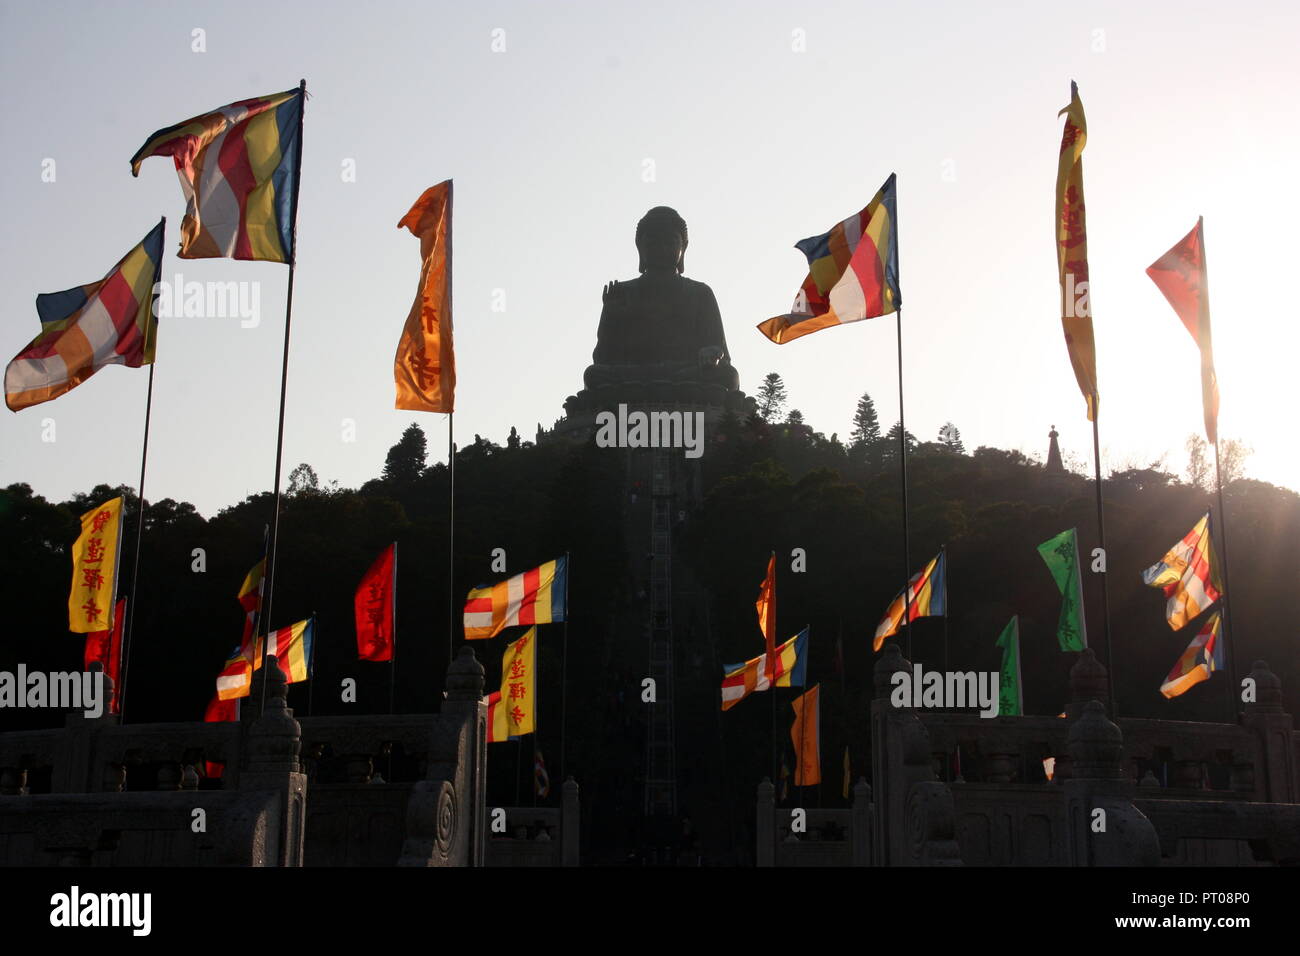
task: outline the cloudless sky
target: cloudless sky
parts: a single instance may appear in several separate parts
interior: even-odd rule
[[[753,395],[766,372],[778,371],[811,426],[846,438],[858,396],[870,391],[886,428],[898,415],[894,318],[886,317],[772,346],[753,326],[788,309],[807,267],[793,245],[863,207],[891,172],[897,172],[907,426],[924,441],[951,419],[969,449],[985,444],[1042,454],[1054,423],[1064,450],[1091,471],[1091,433],[1062,338],[1053,232],[1056,161],[1070,79],[1077,79],[1090,126],[1084,164],[1105,466],[1186,466],[1185,439],[1202,428],[1197,348],[1143,270],[1205,217],[1215,349],[1223,400],[1219,433],[1250,445],[1249,476],[1300,489],[1294,408],[1299,330],[1295,286],[1300,6],[1275,2],[1111,4],[786,2],[534,3],[20,3],[0,2],[0,209],[0,351],[7,362],[38,330],[34,296],[97,280],[165,214],[168,218],[165,279],[259,282],[261,323],[244,329],[237,317],[170,318],[160,328],[147,492],[193,502],[206,515],[272,485],[286,270],[281,264],[175,259],[184,202],[170,159],[150,159],[132,180],[127,160],[152,132],[233,101],[308,84],[285,457],[349,488],[379,474],[388,448],[412,420],[426,428],[433,459],[446,456],[446,417],[393,410],[392,359],[419,277],[418,241],[395,225],[426,186],[453,177],[458,442],[553,426],[592,356],[604,282],[636,276],[635,223],[652,205],[673,205],[690,225],[685,274],[714,288],[743,388]],[[55,500],[99,482],[137,484],[147,371],[109,367],[57,401],[0,417],[0,485],[23,481]],[[193,30],[204,30],[206,52],[193,52]],[[42,182],[44,160],[55,160],[55,182]]]

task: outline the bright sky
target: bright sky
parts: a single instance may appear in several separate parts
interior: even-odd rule
[[[652,205],[672,205],[690,225],[686,275],[713,286],[745,390],[775,369],[812,427],[846,437],[857,397],[869,390],[886,426],[898,416],[893,317],[826,331],[778,348],[753,327],[788,308],[807,268],[793,245],[863,207],[891,171],[897,173],[908,430],[928,440],[951,418],[966,442],[1043,453],[1053,423],[1065,450],[1091,466],[1091,434],[1062,340],[1052,225],[1057,154],[1070,79],[1077,79],[1090,124],[1084,163],[1105,465],[1186,464],[1185,439],[1202,428],[1197,349],[1144,270],[1204,216],[1224,435],[1252,446],[1249,476],[1300,489],[1292,378],[1300,345],[1294,285],[1298,114],[1300,6],[1279,3],[1037,4],[719,3],[20,3],[0,2],[0,205],[9,220],[0,240],[0,350],[7,361],[39,330],[34,296],[97,280],[165,214],[169,218],[165,279],[259,282],[261,323],[244,329],[238,317],[171,318],[160,331],[147,491],[214,511],[272,485],[286,273],[284,265],[174,258],[184,203],[171,161],[151,158],[134,181],[126,161],[153,131],[233,101],[308,84],[284,472],[307,460],[324,479],[353,487],[376,475],[405,425],[420,420],[437,455],[445,455],[446,417],[393,410],[392,356],[419,279],[418,241],[395,225],[426,186],[453,177],[458,440],[553,425],[592,356],[604,282],[636,276],[635,223]],[[57,401],[0,417],[0,485],[23,480],[54,499],[100,482],[137,484],[147,372],[111,366]],[[206,52],[193,52],[195,28],[205,31]]]

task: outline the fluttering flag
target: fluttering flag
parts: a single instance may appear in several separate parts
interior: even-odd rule
[[[292,263],[294,259],[295,184],[300,156],[300,130],[304,90],[293,90],[236,102],[154,133],[130,160],[133,176],[138,176],[143,160],[152,156],[172,156],[187,204],[181,230],[180,258],[227,258]]]
[[[535,749],[534,758],[534,788],[536,796],[543,798],[549,796],[550,788],[550,782],[544,759],[540,749]]]
[[[249,571],[241,585],[238,595],[238,600],[245,613],[245,618],[241,642],[241,647],[250,645],[256,626],[257,618],[260,613],[264,584],[266,561],[265,557]]]
[[[1003,650],[999,680],[999,703],[998,716],[1022,716],[1024,712],[1018,617],[1014,615],[997,640],[996,646]]]
[[[896,176],[892,174],[864,209],[834,226],[827,233],[802,240],[794,246],[806,255],[811,270],[800,288],[790,313],[765,320],[756,327],[774,343],[781,344],[822,329],[889,314],[901,307],[896,229]]]
[[[1062,324],[1070,359],[1078,385],[1086,401],[1088,421],[1095,421],[1098,401],[1095,345],[1090,306],[1090,285],[1087,252],[1086,221],[1081,157],[1087,138],[1086,119],[1076,84],[1071,81],[1071,103],[1057,114],[1066,116],[1059,158],[1056,191],[1056,220],[1055,233],[1062,301]]]
[[[796,753],[794,780],[795,786],[807,786],[818,785],[821,781],[820,758],[819,693],[820,685],[815,685],[790,703],[796,716],[790,732]]]
[[[1038,550],[1052,575],[1061,593],[1062,603],[1058,621],[1057,637],[1061,651],[1081,651],[1087,646],[1086,625],[1076,528],[1070,529],[1039,545]]]
[[[1197,684],[1210,678],[1213,672],[1220,670],[1224,667],[1220,614],[1216,612],[1208,618],[1201,630],[1192,640],[1166,677],[1160,688],[1162,695],[1171,699],[1182,694]]]
[[[256,647],[251,640],[232,650],[216,680],[216,692],[218,700],[229,701],[249,695]]]
[[[125,617],[126,598],[120,598],[116,605],[111,629],[87,633],[84,651],[84,669],[90,672],[92,664],[99,663],[107,677],[113,681],[114,687],[111,699],[108,706],[108,714],[119,714],[118,702],[121,690],[120,681],[120,667],[122,656],[122,634]]]
[[[844,749],[843,766],[843,772],[842,795],[843,799],[849,800],[851,791],[851,769],[850,750],[847,744]]]
[[[759,626],[765,641],[765,654],[770,663],[775,651],[775,628],[776,608],[775,585],[776,581],[775,570],[775,553],[773,552],[769,560],[765,577],[762,583],[756,604]],[[772,670],[769,663],[766,670]]]
[[[103,367],[116,364],[134,368],[154,363],[158,321],[153,309],[155,284],[160,280],[164,225],[162,221],[99,281],[61,292],[37,295],[36,308],[43,330],[7,365],[5,373],[6,406],[15,411],[54,399],[71,390]]]
[[[493,585],[476,588],[469,592],[463,615],[466,640],[487,639],[494,637],[507,627],[563,622],[565,618],[567,594],[567,557],[562,557]]]
[[[1171,629],[1178,630],[1195,618],[1223,595],[1213,550],[1209,512],[1158,562],[1142,573],[1144,583],[1151,587],[1162,588],[1167,598],[1167,620]]]
[[[218,695],[214,695],[207,705],[203,718],[204,722],[224,722],[239,720],[238,705],[235,699],[224,700]],[[217,779],[223,776],[225,763],[221,761],[204,760],[204,775],[211,779]]]
[[[778,775],[779,781],[779,786],[777,796],[778,802],[783,802],[788,799],[790,774],[789,763],[787,748],[782,746],[780,770]]]
[[[946,553],[942,551],[920,571],[913,575],[907,587],[907,597],[902,591],[894,598],[875,631],[873,650],[879,651],[885,639],[895,634],[904,623],[903,618],[907,616],[909,622],[925,616],[944,616],[946,612]]]
[[[354,597],[354,606],[359,660],[392,661],[395,637],[396,581],[395,542],[381,553],[362,578]]]
[[[728,665],[724,668],[724,676],[721,689],[722,710],[726,711],[751,693],[768,690],[774,683],[769,678],[770,672],[775,674],[775,687],[804,687],[807,664],[807,649],[809,630],[805,628],[795,636],[775,649],[772,657],[775,667],[766,667],[767,654],[761,655],[743,663]]]
[[[407,227],[420,241],[422,265],[417,295],[408,315],[395,357],[396,408],[450,414],[454,409],[455,371],[452,320],[452,180],[447,180],[426,190],[399,223],[398,228]]]
[[[315,618],[310,618],[271,632],[267,638],[266,655],[276,657],[278,667],[290,684],[310,680],[313,660],[314,626]],[[253,670],[261,669],[262,661],[262,639],[259,635],[253,660]]]
[[[488,696],[488,742],[501,742],[534,732],[535,726],[535,659],[536,627],[531,627],[522,637],[507,646],[502,658],[502,676],[500,689]]]
[[[1219,391],[1213,361],[1207,273],[1202,218],[1198,218],[1197,224],[1184,238],[1145,271],[1164,295],[1200,349],[1204,420],[1207,438],[1212,444],[1217,442],[1217,419],[1219,407]]]
[[[73,572],[68,606],[69,614],[69,630],[75,633],[88,633],[110,629],[114,626],[114,603],[117,581],[117,566],[120,549],[121,516],[124,500],[120,495],[85,513],[80,520],[81,531],[72,548]]]

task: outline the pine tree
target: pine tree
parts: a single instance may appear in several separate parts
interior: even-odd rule
[[[939,443],[958,454],[965,454],[965,449],[958,429],[952,422],[948,422],[939,429]]]
[[[398,442],[389,449],[382,475],[383,481],[401,484],[413,483],[420,477],[425,469],[427,454],[427,441],[424,433],[418,424],[412,423],[403,433]]]
[[[759,389],[757,398],[759,417],[765,422],[770,424],[778,420],[787,400],[787,392],[780,375],[775,372],[770,372],[765,378]]]
[[[305,491],[319,491],[319,481],[316,471],[305,461],[292,470],[289,476],[289,484],[286,494],[292,496]]]
[[[797,409],[792,409],[788,414],[786,420],[787,423],[793,425],[804,425],[804,417],[802,412]]]
[[[881,436],[878,416],[873,401],[868,393],[864,393],[858,402],[853,421],[854,427],[851,433],[850,447],[857,448],[869,448],[879,441]]]
[[[879,446],[883,459],[893,461],[897,459],[899,448],[900,423],[896,421],[881,441]],[[917,445],[917,438],[908,430],[905,437],[907,453],[911,455],[915,450]]]

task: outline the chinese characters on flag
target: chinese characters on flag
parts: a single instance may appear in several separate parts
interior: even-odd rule
[[[81,533],[72,547],[73,570],[72,585],[69,600],[69,630],[75,633],[88,633],[112,629],[121,516],[124,500],[119,496],[81,516]]]
[[[500,691],[489,696],[488,730],[490,742],[498,742],[535,732],[535,659],[536,627],[532,627],[519,639],[508,646],[503,656]]]
[[[359,660],[392,661],[395,634],[395,543],[383,551],[362,578],[354,597],[355,617]]]
[[[452,340],[451,291],[451,242],[452,182],[448,180],[427,189],[398,224],[398,228],[407,227],[420,241],[422,265],[417,295],[408,316],[395,356],[396,408],[450,414],[454,405],[455,367]]]

